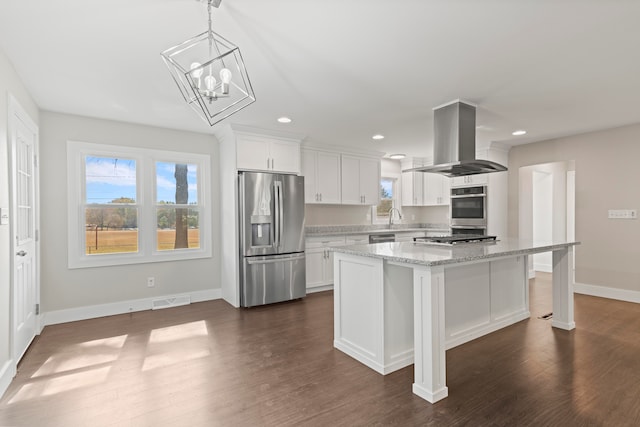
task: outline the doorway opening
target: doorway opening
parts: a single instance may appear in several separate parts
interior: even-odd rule
[[[519,238],[547,242],[558,240],[575,239],[575,161],[566,161],[538,164],[519,168]],[[529,259],[529,278],[535,277],[535,272],[552,272],[552,252],[535,255]]]

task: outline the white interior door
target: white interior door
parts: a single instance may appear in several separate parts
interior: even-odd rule
[[[10,136],[11,140],[12,212],[13,253],[12,314],[13,354],[17,364],[37,333],[37,317],[36,306],[39,300],[38,253],[37,234],[38,210],[37,160],[38,148],[38,128],[14,99],[10,97]]]

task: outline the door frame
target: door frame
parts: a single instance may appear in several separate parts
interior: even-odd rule
[[[34,193],[35,253],[34,257],[35,267],[36,294],[35,299],[37,304],[40,304],[40,197],[39,174],[39,128],[35,122],[13,95],[9,92],[8,97],[8,137],[9,195],[9,208],[11,217],[10,224],[10,255],[10,331],[10,354],[16,368],[19,361],[16,353],[15,320],[15,292],[16,288],[15,275],[16,230],[15,230],[17,214],[16,199],[16,181],[14,175],[16,136],[16,121],[20,120],[35,135],[34,148]],[[35,331],[38,336],[42,329],[42,315],[36,311]]]

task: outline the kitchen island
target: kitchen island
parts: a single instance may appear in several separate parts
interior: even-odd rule
[[[553,251],[553,327],[570,330],[575,327],[573,316],[573,270],[571,264],[575,242],[536,242],[518,239],[506,239],[501,241],[463,244],[448,246],[408,242],[334,247],[334,346],[379,373],[386,374],[414,363],[414,393],[432,403],[447,397],[445,355],[446,350],[530,317],[528,285],[528,256],[539,252]]]

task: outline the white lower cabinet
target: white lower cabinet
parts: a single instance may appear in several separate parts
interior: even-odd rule
[[[352,245],[369,244],[369,235],[367,234],[359,234],[357,235],[349,235],[345,236],[345,243],[347,246]]]
[[[313,237],[306,239],[305,251],[306,261],[306,288],[308,293],[330,289],[333,284],[333,253],[328,248],[335,246],[345,246],[345,237]]]
[[[425,237],[426,233],[424,232],[402,232],[400,233],[396,232],[395,235],[395,241],[398,242],[412,242],[415,236],[416,237]]]
[[[526,255],[493,261],[445,268],[445,339],[447,349],[451,348],[529,317],[528,303],[529,299],[526,265]]]

